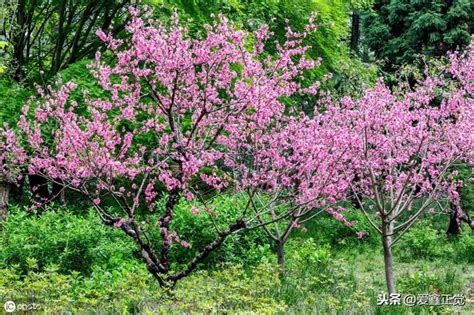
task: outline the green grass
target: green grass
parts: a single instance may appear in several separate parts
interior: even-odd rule
[[[246,241],[230,240],[233,246],[225,246],[195,273],[181,281],[172,291],[161,290],[137,257],[133,244],[116,229],[105,227],[89,212],[66,212],[60,209],[50,209],[38,218],[16,208],[11,214],[0,235],[0,304],[7,300],[41,303],[46,313],[70,311],[74,313],[170,314],[221,312],[226,313],[313,314],[474,314],[474,268],[471,261],[474,256],[474,234],[466,228],[458,239],[445,237],[446,218],[423,218],[402,240],[394,249],[394,265],[398,291],[403,294],[464,294],[469,301],[464,307],[432,306],[377,306],[377,296],[385,290],[383,259],[378,238],[374,234],[359,241],[352,232],[342,228],[339,222],[322,217],[310,225],[308,233],[296,233],[286,246],[287,265],[284,276],[279,273],[271,247],[258,252]],[[76,264],[76,256],[87,258],[81,266]],[[253,258],[240,257],[247,249]],[[199,233],[189,229],[188,234]],[[226,260],[216,265],[219,260]]]

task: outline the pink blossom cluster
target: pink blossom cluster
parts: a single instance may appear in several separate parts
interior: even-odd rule
[[[158,194],[157,187],[165,187],[170,194],[179,194],[191,201],[194,197],[192,183],[198,180],[217,190],[258,188],[263,184],[273,191],[284,190],[287,199],[294,197],[298,205],[314,206],[321,196],[341,197],[348,183],[334,175],[339,171],[332,154],[336,149],[325,150],[325,143],[312,147],[314,142],[337,143],[337,135],[330,132],[318,134],[320,121],[287,116],[283,98],[304,94],[316,94],[319,83],[309,83],[302,79],[305,72],[317,66],[319,62],[307,58],[308,47],[304,43],[307,34],[315,29],[312,17],[304,33],[297,33],[288,28],[286,42],[278,43],[276,56],[272,57],[264,53],[263,47],[271,35],[265,24],[252,34],[238,30],[223,16],[217,17],[214,23],[206,27],[206,35],[200,38],[191,38],[187,29],[180,24],[175,13],[169,25],[152,20],[150,11],[131,8],[131,20],[127,27],[128,40],[117,39],[99,29],[97,33],[117,60],[111,65],[104,62],[99,51],[90,69],[107,96],[92,100],[86,93],[83,98],[87,110],[85,114],[78,109],[78,104],[69,97],[77,87],[73,82],[67,83],[56,90],[51,87],[37,90],[41,98],[32,101],[24,107],[19,125],[34,153],[29,162],[29,171],[64,183],[88,196],[96,207],[102,207],[101,199],[104,194],[112,195],[131,218],[138,207],[145,206],[152,210]],[[167,228],[172,215],[168,214],[160,221],[165,239],[175,239]],[[130,183],[120,187],[114,186],[118,179]],[[44,130],[44,125],[53,126],[50,130]]]
[[[83,193],[99,208],[103,194],[112,195],[130,218],[141,205],[152,209],[161,185],[172,196],[179,194],[191,201],[194,197],[196,179],[217,190],[234,189],[271,195],[280,203],[290,204],[288,216],[294,219],[314,208],[325,208],[337,219],[351,227],[353,223],[345,220],[336,203],[353,193],[374,200],[379,209],[409,205],[412,199],[428,194],[439,197],[450,185],[445,176],[453,162],[462,160],[473,163],[473,52],[463,59],[453,55],[449,70],[453,80],[429,76],[413,89],[405,86],[394,92],[380,82],[360,99],[343,98],[340,102],[327,103],[324,114],[316,111],[311,117],[286,109],[283,99],[297,95],[318,93],[319,82],[307,83],[303,78],[306,71],[318,66],[319,62],[307,58],[306,35],[315,29],[312,18],[303,34],[287,29],[287,41],[278,44],[275,57],[266,55],[263,48],[270,35],[265,24],[252,34],[238,30],[223,16],[218,17],[201,38],[192,38],[175,13],[169,25],[151,19],[151,12],[131,8],[131,20],[127,27],[128,40],[117,39],[99,30],[97,34],[116,59],[112,65],[106,63],[98,51],[91,71],[107,96],[97,99],[83,97],[88,113],[81,113],[70,96],[76,85],[70,82],[56,89],[39,90],[41,98],[25,106],[19,124],[33,153],[29,161],[29,170],[62,182]],[[187,247],[167,226],[173,214],[169,211],[159,223],[166,241],[177,240]],[[115,187],[117,180],[125,180],[131,184]],[[55,126],[46,132],[42,126]]]
[[[20,144],[14,131],[5,124],[0,130],[0,182],[5,183],[16,184],[22,178],[21,169],[24,165],[26,161],[27,157],[26,152]]]
[[[372,204],[381,214],[398,216],[405,210],[411,210],[413,201],[422,198],[428,198],[422,209],[426,208],[439,198],[451,197],[456,194],[455,189],[461,182],[453,183],[452,166],[461,162],[472,165],[474,156],[474,104],[473,95],[474,51],[470,50],[463,55],[455,54],[451,56],[451,63],[444,73],[437,76],[427,76],[423,81],[412,87],[401,85],[391,90],[381,80],[372,88],[366,90],[362,98],[354,100],[347,97],[336,103],[329,104],[328,112],[335,127],[347,135],[345,147],[350,153],[350,163],[346,164],[346,178],[351,180],[351,191],[356,193],[361,202],[367,198],[372,200]]]

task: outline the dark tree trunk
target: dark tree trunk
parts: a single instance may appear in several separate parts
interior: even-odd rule
[[[61,59],[65,37],[65,31],[64,31],[66,16],[66,10],[67,0],[62,0],[64,1],[60,1],[59,12],[59,17],[57,35],[57,40],[55,45],[55,49],[53,54],[53,58],[51,67],[50,76],[51,77],[60,70],[61,63]]]
[[[14,66],[13,79],[18,82],[22,81],[23,77],[23,67],[25,62],[24,58],[25,40],[25,34],[24,30],[25,24],[25,0],[19,0],[17,4],[16,14],[16,18],[17,28],[13,42],[14,50],[13,54],[14,56]]]
[[[23,189],[25,181],[25,176],[21,176],[23,177],[18,181],[16,185],[11,185],[10,190],[10,192],[12,199],[14,202],[19,203],[21,202],[23,195]]]
[[[360,15],[357,9],[353,9],[352,13],[351,24],[351,32],[350,47],[352,51],[356,54],[360,53],[359,52],[360,29]]]
[[[285,242],[281,240],[280,239],[277,243],[277,260],[279,267],[281,273],[284,273],[285,269],[285,253],[284,248]]]
[[[0,182],[0,222],[3,222],[6,218],[8,216],[9,196],[10,184],[5,182]]]
[[[474,223],[468,214],[463,211],[461,207],[453,202],[451,202],[450,205],[451,209],[449,226],[448,227],[447,232],[446,232],[448,236],[455,236],[461,234],[462,229],[461,226],[462,221],[466,223],[471,227],[469,228],[474,229]]]
[[[459,208],[453,203],[451,203],[451,207],[450,220],[447,232],[447,234],[452,236],[459,235],[461,232],[461,222],[459,216]]]
[[[360,204],[360,203],[362,200],[362,195],[357,192],[354,190],[352,190],[352,195],[350,198],[351,203],[354,208],[354,209],[358,209],[360,210],[362,208]],[[357,175],[354,176],[352,184],[354,185],[358,184],[360,181],[360,177]]]

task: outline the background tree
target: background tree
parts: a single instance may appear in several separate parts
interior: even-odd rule
[[[6,33],[6,39],[13,52],[13,57],[11,61],[11,70],[13,78],[17,81],[27,81],[31,86],[33,82],[46,83],[59,71],[83,57],[92,56],[100,44],[94,37],[95,29],[99,27],[107,30],[113,23],[117,32],[123,28],[126,18],[125,13],[130,1],[68,1],[17,0],[15,7],[8,13],[14,15],[15,19],[6,21],[7,25],[3,26]]]
[[[468,45],[474,28],[474,5],[472,1],[466,0],[456,0],[444,1],[440,0],[430,1],[382,0],[376,0],[373,6],[373,10],[367,11],[363,14],[364,42],[374,54],[376,58],[383,61],[385,70],[392,71],[403,64],[416,62],[418,55],[435,56],[443,56],[448,52]]]
[[[474,52],[470,50],[465,58],[451,57],[451,66],[447,69],[448,79],[440,77],[429,77],[421,83],[412,91],[409,86],[400,86],[393,93],[380,82],[375,88],[367,91],[363,98],[355,102],[348,98],[341,100],[341,113],[337,109],[331,112],[336,125],[345,124],[353,135],[347,139],[348,150],[353,154],[352,166],[346,175],[359,178],[350,184],[361,208],[369,221],[382,237],[387,287],[390,294],[396,291],[393,270],[392,248],[424,212],[445,207],[443,199],[459,200],[457,188],[460,184],[454,177],[457,173],[452,170],[452,166],[461,161],[472,164],[474,149],[473,139],[470,135],[474,127],[472,120],[473,110],[473,72]],[[450,75],[455,80],[449,80]]]
[[[258,219],[261,223],[268,222],[273,224],[263,226],[264,231],[275,243],[278,263],[281,271],[285,271],[285,245],[294,229],[303,228],[303,224],[313,219],[325,211],[348,226],[352,226],[353,222],[347,221],[340,212],[342,208],[336,205],[337,201],[344,199],[348,190],[348,183],[343,165],[349,163],[350,153],[343,149],[344,137],[338,130],[332,128],[331,118],[316,111],[313,118],[300,117],[296,120],[291,121],[283,130],[260,136],[259,146],[252,148],[248,162],[257,170],[268,170],[256,172],[261,178],[252,178],[253,182],[260,183],[265,187],[265,196],[256,195],[251,204],[254,211],[258,214],[261,207],[269,207],[270,211],[260,212]],[[295,209],[288,215],[288,208]]]
[[[376,79],[374,68],[361,63],[357,58],[352,58],[349,53],[350,25],[349,21],[351,8],[348,1],[332,0],[304,0],[292,1],[288,0],[268,1],[233,1],[229,0],[209,1],[198,0],[190,1],[181,1],[148,1],[154,4],[160,3],[160,16],[168,17],[170,12],[176,7],[182,18],[191,20],[191,29],[195,32],[201,31],[204,24],[208,22],[212,14],[224,13],[243,29],[254,31],[262,24],[269,23],[270,29],[275,35],[275,39],[283,40],[285,36],[285,28],[289,26],[296,31],[303,31],[311,12],[317,12],[315,20],[319,31],[308,35],[308,42],[311,42],[311,48],[308,52],[313,59],[321,58],[321,66],[306,74],[314,79],[320,80],[330,73],[334,80],[323,80],[321,89],[334,91],[339,94],[359,92],[361,83],[373,83]],[[298,106],[310,114],[314,111],[314,97],[289,101],[292,106]],[[275,44],[270,42],[266,44],[265,51],[272,56],[275,52]],[[363,7],[366,0],[356,0]]]

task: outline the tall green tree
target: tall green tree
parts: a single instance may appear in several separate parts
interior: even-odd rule
[[[90,56],[96,51],[99,44],[95,32],[97,28],[107,29],[113,25],[116,32],[121,30],[125,24],[127,12],[127,6],[132,2],[128,0],[18,0],[9,2],[9,6],[1,12],[8,17],[3,19],[2,32],[11,50],[10,67],[10,74],[16,82],[24,82],[31,86],[33,82],[46,83],[55,76],[57,72],[78,60],[84,57]]]
[[[365,44],[374,52],[376,58],[385,60],[385,70],[391,71],[403,64],[415,62],[418,55],[435,56],[443,56],[449,51],[464,47],[469,44],[474,27],[474,2],[470,0],[375,0],[372,10],[366,12],[363,17],[364,37]]]

